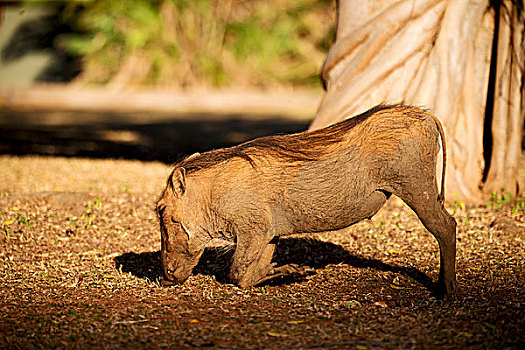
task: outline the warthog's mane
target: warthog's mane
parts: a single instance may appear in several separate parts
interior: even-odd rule
[[[174,168],[182,167],[186,170],[186,174],[209,168],[228,160],[237,157],[245,160],[255,167],[253,156],[257,155],[268,156],[276,156],[281,157],[291,162],[304,161],[313,161],[318,160],[325,156],[331,145],[339,143],[342,141],[346,133],[351,129],[362,123],[374,114],[385,109],[398,108],[406,108],[406,106],[398,105],[387,105],[381,104],[359,115],[324,128],[312,131],[305,131],[293,134],[276,135],[258,138],[233,147],[213,150],[187,158],[174,164]]]

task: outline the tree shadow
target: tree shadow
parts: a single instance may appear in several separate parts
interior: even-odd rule
[[[47,9],[53,13],[21,22],[15,30],[9,40],[0,50],[0,63],[7,64],[20,59],[27,55],[45,53],[52,56],[45,68],[36,76],[36,81],[43,82],[69,82],[80,73],[80,66],[79,59],[68,54],[55,46],[58,38],[65,33],[70,33],[74,32],[73,28],[61,22],[60,13],[63,6],[49,6],[48,4]]]
[[[86,112],[60,112],[61,123],[50,122],[56,116],[53,112],[37,111],[0,111],[0,153],[17,155],[32,154],[73,157],[108,158],[118,158],[148,161],[158,161],[171,164],[183,156],[212,149],[227,147],[255,138],[280,133],[292,133],[307,129],[309,120],[293,120],[281,115],[268,115],[265,119],[255,118],[247,113],[233,113],[221,115],[210,113],[157,114],[157,120],[152,113]]]
[[[435,284],[429,276],[414,267],[397,266],[385,263],[379,260],[364,257],[350,253],[340,245],[309,238],[280,238],[272,260],[279,266],[289,264],[295,264],[316,269],[325,267],[330,264],[345,264],[358,268],[370,268],[381,271],[397,273],[411,278],[419,283],[432,292],[435,288]],[[159,251],[155,252],[135,253],[131,252],[120,255],[114,259],[116,268],[124,272],[128,272],[137,277],[151,281],[159,281],[162,277],[162,272]],[[234,246],[207,247],[194,271],[193,275],[200,274],[214,276],[220,283],[226,283],[234,252]],[[274,279],[262,285],[280,285],[303,281],[307,276],[293,275]]]

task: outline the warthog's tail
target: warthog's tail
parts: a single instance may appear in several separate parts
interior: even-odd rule
[[[444,132],[442,125],[439,119],[433,114],[427,111],[421,111],[426,115],[431,117],[435,122],[439,131],[442,143],[443,157],[442,175],[441,180],[441,188],[439,196],[438,194],[438,199],[442,205],[444,203],[445,195],[445,185],[446,163],[446,159],[447,155],[446,148],[446,144]]]

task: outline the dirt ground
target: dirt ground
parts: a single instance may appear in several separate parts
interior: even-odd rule
[[[241,289],[226,283],[224,277],[231,259],[232,249],[222,246],[208,248],[191,278],[182,286],[160,287],[160,236],[154,212],[154,204],[169,172],[169,166],[156,162],[3,155],[0,162],[0,348],[175,348],[279,349],[302,348],[323,349],[430,348],[523,349],[525,344],[525,229],[524,200],[501,195],[489,206],[467,206],[459,200],[446,205],[458,222],[457,278],[458,290],[455,300],[445,302],[436,300],[429,294],[438,273],[438,250],[436,241],[422,226],[415,215],[399,200],[393,199],[373,218],[341,232],[289,237],[281,240],[274,258],[278,264],[295,263],[312,267],[315,273],[301,278],[277,280],[267,285]]]

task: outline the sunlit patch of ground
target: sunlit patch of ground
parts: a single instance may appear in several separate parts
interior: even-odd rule
[[[457,275],[459,292],[454,300],[442,303],[429,295],[438,273],[438,250],[436,241],[422,226],[413,212],[397,199],[392,200],[373,218],[343,231],[293,236],[281,240],[274,258],[278,264],[295,263],[310,266],[315,273],[301,278],[278,280],[265,285],[242,290],[223,281],[233,250],[218,247],[207,249],[193,276],[182,286],[160,287],[159,234],[153,206],[170,170],[164,164],[130,161],[1,156],[0,164],[0,348],[84,348],[88,347],[107,348],[309,348],[523,348],[525,329],[525,216],[517,201],[501,201],[490,206],[469,206],[457,201],[446,206],[458,223]]]

